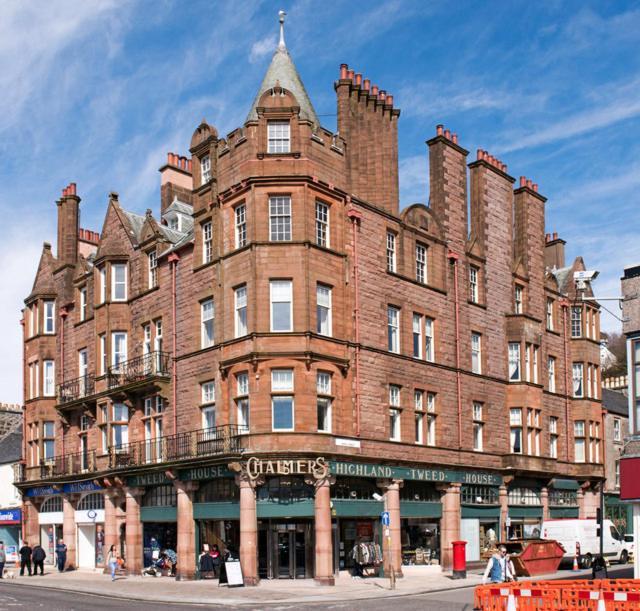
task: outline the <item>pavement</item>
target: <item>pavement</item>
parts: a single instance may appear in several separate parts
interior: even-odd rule
[[[414,608],[419,598],[421,608],[431,608],[425,602],[429,600],[451,601],[451,609],[472,609],[473,587],[481,583],[481,572],[477,570],[469,572],[466,579],[453,579],[437,567],[403,567],[404,577],[397,580],[395,589],[391,591],[389,580],[376,577],[354,580],[346,573],[341,573],[334,586],[318,586],[311,580],[262,580],[258,587],[231,588],[218,585],[216,580],[180,582],[168,577],[121,576],[112,582],[109,576],[97,571],[83,570],[72,571],[61,574],[49,569],[44,576],[26,576],[3,580],[0,592],[0,611],[4,608],[3,601],[7,596],[18,601],[41,593],[64,599],[67,592],[69,600],[78,600],[78,594],[91,596],[97,601],[101,596],[110,599],[119,608],[146,608],[152,603],[178,607],[193,605],[212,605],[259,609],[272,607],[287,608],[374,608],[383,603],[388,608],[389,599],[394,597],[394,608]],[[590,578],[591,571],[561,571],[548,575],[539,576],[538,579],[563,579]],[[628,566],[612,567],[612,576],[625,576],[633,568]],[[90,607],[95,610],[101,606],[91,603],[84,606],[72,605],[79,609]],[[68,600],[62,608],[71,609]],[[432,608],[446,608],[441,604]],[[371,599],[376,599],[373,607]]]

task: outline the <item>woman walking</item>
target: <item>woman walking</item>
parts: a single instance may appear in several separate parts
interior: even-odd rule
[[[116,550],[116,546],[111,544],[107,557],[107,565],[109,568],[111,576],[111,580],[115,582],[116,576],[115,578],[116,571],[118,564],[118,554]]]

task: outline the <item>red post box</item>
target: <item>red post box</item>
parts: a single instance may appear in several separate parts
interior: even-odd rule
[[[453,553],[453,579],[457,579],[466,578],[466,541],[452,541]]]

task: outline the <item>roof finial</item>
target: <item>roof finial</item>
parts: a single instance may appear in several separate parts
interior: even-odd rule
[[[284,24],[286,13],[283,9],[279,11],[280,34],[280,39],[278,47],[280,49],[285,50],[286,48],[284,37]]]

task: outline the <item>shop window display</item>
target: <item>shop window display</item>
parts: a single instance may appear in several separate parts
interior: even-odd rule
[[[440,536],[439,520],[424,518],[402,518],[401,523],[402,559],[404,565],[420,565],[439,564]]]
[[[239,489],[232,478],[222,478],[220,479],[203,482],[197,491],[195,503],[201,503],[232,501],[239,501]]]
[[[425,482],[406,480],[400,490],[400,500],[405,501],[432,502],[441,502],[440,494],[435,487],[435,485],[430,483]]]

